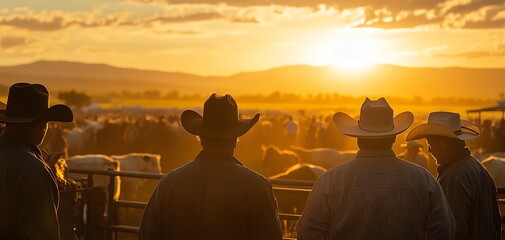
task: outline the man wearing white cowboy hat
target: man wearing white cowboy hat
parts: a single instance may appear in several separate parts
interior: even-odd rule
[[[162,179],[152,195],[142,218],[139,235],[141,240],[179,239],[183,240],[200,239],[256,239],[260,240],[282,239],[276,201],[274,197],[271,184],[267,179],[243,166],[233,155],[238,137],[244,134],[256,124],[259,119],[259,113],[251,119],[239,119],[237,104],[230,95],[220,96],[213,94],[205,103],[202,116],[194,111],[188,109],[182,113],[181,122],[185,130],[194,135],[199,136],[201,145],[203,149],[194,160],[170,172]]]
[[[338,129],[345,135],[357,138],[357,142],[360,149],[355,159],[336,166],[320,176],[310,195],[302,216],[298,223],[298,240],[313,239],[418,239],[454,239],[454,220],[440,186],[431,174],[421,167],[396,157],[391,148],[395,140],[396,135],[406,130],[413,122],[413,115],[409,112],[403,112],[393,118],[393,110],[384,98],[374,101],[367,98],[361,108],[359,120],[355,119],[344,113],[337,112],[333,119]]]
[[[428,122],[420,125],[410,131],[406,140],[426,138],[429,146],[429,152],[437,159],[438,169],[438,179],[452,210],[456,223],[456,239],[472,239],[476,240],[489,239],[501,239],[501,218],[496,197],[496,187],[494,181],[485,168],[470,153],[469,149],[465,147],[465,140],[469,140],[479,136],[479,128],[472,123],[461,119],[459,113],[445,112],[432,112],[428,117]]]
[[[66,105],[57,105],[49,107],[49,93],[43,85],[38,84],[16,83],[10,87],[5,111],[0,109],[0,122],[6,124],[6,128],[0,138],[0,239],[41,239],[54,240],[59,239],[59,230],[56,210],[58,206],[59,194],[54,174],[44,162],[38,147],[42,141],[45,135],[48,121],[56,121],[69,122],[73,121],[73,113]]]

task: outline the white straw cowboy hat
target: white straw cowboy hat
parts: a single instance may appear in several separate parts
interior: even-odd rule
[[[412,140],[425,138],[429,136],[441,136],[450,138],[454,139],[465,140],[469,140],[478,137],[480,134],[479,128],[471,122],[466,120],[461,120],[459,113],[445,112],[431,112],[428,117],[428,122],[420,125],[412,129],[407,136],[407,141]]]
[[[404,131],[410,127],[414,118],[412,112],[403,112],[394,117],[393,116],[393,110],[384,98],[379,99],[374,101],[367,98],[363,104],[362,103],[359,119],[355,119],[342,112],[337,112],[333,117],[334,122],[341,133],[348,136],[360,138],[377,139],[384,138],[396,135]]]
[[[194,135],[215,138],[233,138],[241,136],[251,129],[259,120],[260,114],[258,113],[251,119],[239,119],[238,111],[238,107],[234,99],[228,94],[224,96],[219,96],[213,93],[204,104],[203,116],[192,110],[187,110],[182,113],[181,118],[181,123],[185,130]]]
[[[0,110],[0,123],[29,123],[37,120],[48,121],[71,122],[73,121],[73,114],[71,110],[68,106],[59,104],[49,107],[49,92],[42,84],[16,83],[9,88],[7,103],[4,110]]]

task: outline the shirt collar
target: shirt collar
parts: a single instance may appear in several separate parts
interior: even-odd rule
[[[241,162],[232,155],[230,154],[217,154],[210,152],[202,150],[197,156],[196,159],[202,159],[207,160],[218,161],[234,163],[241,166],[244,166]]]
[[[364,158],[382,156],[394,157],[396,156],[394,152],[390,149],[360,149],[357,153],[356,157],[359,158]]]
[[[451,161],[445,164],[442,164],[437,167],[438,176],[439,176],[446,170],[451,166],[456,163],[461,161],[461,160],[466,158],[471,155],[471,151],[467,148],[463,148],[454,158],[456,159],[453,161]]]
[[[41,160],[43,160],[41,150],[33,143],[25,139],[15,135],[9,134],[2,134],[0,137],[0,139],[11,143],[25,147],[27,147],[35,156]]]

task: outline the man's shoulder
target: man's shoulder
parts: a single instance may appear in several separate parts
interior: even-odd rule
[[[458,160],[453,162],[445,168],[444,175],[453,174],[458,174],[458,175],[471,173],[477,169],[476,167],[478,162],[473,156],[469,155]]]
[[[391,169],[395,169],[399,172],[407,174],[413,178],[421,178],[427,181],[436,181],[429,171],[422,167],[418,165],[397,157],[395,156],[387,156],[389,157],[378,156],[377,159],[370,158],[371,161],[366,162],[362,162],[358,159],[354,159],[341,164],[334,167],[329,170],[322,175],[321,174],[321,178],[325,178],[334,179],[339,178],[336,176],[344,176],[351,173],[356,171],[360,172],[362,168],[368,164],[376,164],[378,163],[373,161],[382,161],[386,160],[389,162],[383,162],[381,163],[390,165]]]
[[[0,144],[0,161],[12,167],[21,167],[25,168],[30,167],[39,167],[43,168],[43,164],[40,159],[35,156],[32,152],[30,152],[29,148],[15,147],[10,146],[7,144]]]
[[[439,178],[441,183],[449,180],[462,183],[472,181],[476,175],[480,175],[480,172],[485,168],[472,156],[470,155],[452,163],[443,169],[440,173]]]
[[[202,164],[206,164],[204,165],[205,171],[213,171],[217,169],[207,168],[210,166],[217,168],[225,168],[228,175],[236,175],[241,177],[237,179],[264,182],[268,182],[267,178],[253,170],[245,166],[238,164],[230,163],[226,163],[218,161],[212,162],[199,161],[195,159],[167,173],[163,178],[164,181],[170,181],[171,178],[176,178],[180,176],[187,175],[191,175],[202,170]],[[215,162],[217,164],[211,164]]]

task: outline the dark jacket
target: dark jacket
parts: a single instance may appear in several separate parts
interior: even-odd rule
[[[449,240],[454,239],[455,223],[449,206],[441,188],[434,177],[424,168],[395,157],[394,152],[390,150],[360,150],[355,159],[336,166],[319,177],[310,195],[297,229],[299,240],[320,240],[324,239],[341,240],[381,239],[402,240]]]
[[[34,144],[22,140],[4,136],[0,136],[0,239],[35,240],[54,240],[59,239],[59,234],[57,214],[57,209],[59,198],[57,185],[53,174],[49,167],[43,162],[40,151]]]
[[[140,240],[181,239],[185,240],[198,239],[218,239],[222,240],[251,239],[263,240],[282,239],[279,219],[277,213],[277,205],[270,182],[265,178],[243,166],[231,155],[224,156],[217,158],[208,156],[204,151],[196,159],[181,167],[170,172],[162,178],[151,198],[145,210],[140,227]]]
[[[501,219],[496,196],[496,187],[494,181],[487,171],[470,153],[466,148],[461,155],[463,157],[450,163],[441,165],[438,169],[439,175],[439,181],[450,205],[456,222],[456,239],[481,240],[493,240],[501,238]]]

